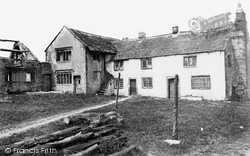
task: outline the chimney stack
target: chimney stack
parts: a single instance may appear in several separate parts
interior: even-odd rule
[[[179,28],[176,24],[176,26],[172,27],[172,32],[174,35],[178,33],[179,32]]]
[[[139,33],[138,39],[145,39],[146,37],[146,33],[144,32],[139,32],[138,35]]]
[[[246,33],[247,27],[246,16],[245,12],[244,12],[240,3],[238,3],[238,7],[236,13],[236,17],[235,21],[236,25],[236,30],[240,31],[238,30],[240,30],[244,32],[245,35]]]

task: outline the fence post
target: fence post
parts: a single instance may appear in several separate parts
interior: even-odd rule
[[[175,91],[174,96],[174,100],[173,115],[173,120],[174,118],[173,127],[173,132],[172,139],[174,140],[178,140],[178,85],[179,79],[177,74],[175,75],[174,84]]]
[[[115,105],[117,109],[118,107],[118,101],[119,91],[120,77],[120,72],[118,75],[118,80],[117,84],[118,82],[117,87],[116,101],[116,105]]]

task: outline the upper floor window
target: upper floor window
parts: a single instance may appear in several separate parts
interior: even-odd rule
[[[186,67],[196,67],[197,63],[197,56],[185,56],[183,59],[183,66]]]
[[[194,89],[201,89],[206,90],[211,89],[211,82],[209,74],[207,77],[207,75],[203,75],[201,76],[192,76],[191,79],[191,88]]]
[[[152,69],[152,59],[148,59],[150,58],[146,59],[141,59],[141,68],[144,69]]]
[[[153,87],[153,78],[151,77],[146,77],[142,78],[142,88],[147,89],[152,89]]]
[[[115,61],[114,64],[114,70],[117,71],[122,71],[124,69],[123,65],[123,61]]]
[[[100,58],[100,54],[98,53],[93,53],[93,60],[96,61],[100,61],[101,59]]]
[[[65,47],[63,48],[56,48],[56,61],[59,61],[57,62],[62,61],[71,61],[71,55],[72,47]]]

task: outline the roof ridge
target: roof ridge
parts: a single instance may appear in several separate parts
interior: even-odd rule
[[[69,29],[81,32],[82,33],[93,36],[96,36],[107,39],[120,40],[112,37],[110,37],[104,36],[92,33],[87,32],[77,29],[72,28],[65,26],[66,27]]]

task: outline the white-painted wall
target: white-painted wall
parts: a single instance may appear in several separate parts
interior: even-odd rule
[[[201,96],[205,99],[216,100],[223,100],[226,98],[225,77],[224,52],[213,52],[211,53],[203,53],[195,54],[197,57],[197,66],[193,68],[183,68],[183,57],[188,55],[180,55],[161,57],[152,58],[152,69],[142,70],[141,65],[140,59],[132,59],[124,61],[124,69],[123,71],[114,71],[114,66],[112,61],[107,67],[107,70],[117,78],[119,72],[121,73],[121,77],[124,82],[124,88],[119,90],[119,94],[129,96],[129,79],[135,78],[137,82],[137,93],[140,95],[146,96],[167,97],[167,78],[174,77],[177,73],[179,76],[179,86],[180,96],[190,96],[188,95],[197,96]],[[191,76],[197,76],[200,75],[210,75],[211,81],[211,89],[207,90],[197,90],[191,89]],[[142,89],[142,77],[153,77],[153,89]]]

